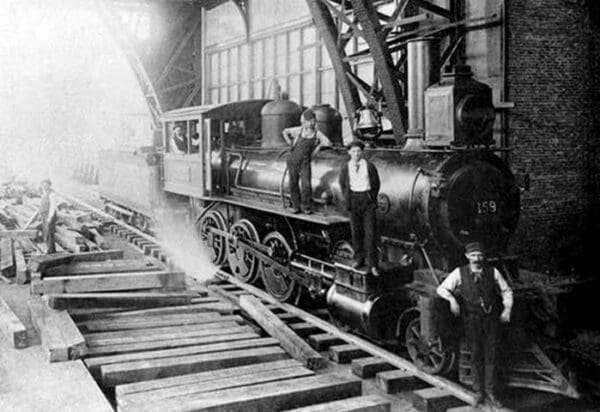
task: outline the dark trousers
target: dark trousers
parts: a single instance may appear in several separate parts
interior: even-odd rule
[[[489,315],[471,314],[467,314],[463,317],[466,337],[471,349],[472,359],[472,364],[473,386],[475,391],[481,393],[487,392],[488,394],[495,393],[496,385],[496,366],[499,329],[499,319],[497,315],[493,313]]]
[[[369,268],[377,266],[376,233],[376,217],[375,212],[376,204],[370,200],[369,192],[350,192],[350,216],[353,247],[356,261],[366,260],[366,263]]]
[[[304,158],[299,161],[288,162],[289,182],[289,187],[291,198],[292,207],[297,210],[302,209],[307,210],[311,210],[311,169],[310,158]]]
[[[47,246],[47,252],[48,254],[56,252],[55,245],[56,220],[54,216],[48,223],[47,219],[44,219],[43,226],[43,230],[44,240]]]

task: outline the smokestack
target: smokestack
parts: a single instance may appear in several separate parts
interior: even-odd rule
[[[424,140],[425,120],[424,94],[426,89],[431,85],[439,81],[440,76],[439,71],[440,60],[439,51],[439,40],[431,37],[424,37],[407,41],[407,89],[408,111],[408,128],[406,136],[406,142],[404,148],[413,149],[422,148]]]

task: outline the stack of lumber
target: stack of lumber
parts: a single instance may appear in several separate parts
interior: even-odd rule
[[[72,314],[87,342],[88,352],[84,361],[92,374],[105,389],[114,389],[119,411],[164,410],[188,410],[207,407],[216,407],[225,410],[277,410],[319,402],[330,401],[361,394],[361,382],[355,379],[329,375],[319,376],[296,360],[289,358],[278,339],[261,336],[238,315],[224,315],[212,310],[215,304],[237,308],[217,297],[208,296],[202,291],[203,296],[199,297],[190,305],[139,310],[127,310],[123,308],[109,308],[92,312],[87,309],[73,310]]]
[[[20,240],[28,240],[36,235],[36,232],[31,230],[7,230],[5,226],[0,223],[0,271],[3,278],[16,276],[19,283],[24,283],[27,275],[27,270],[25,264],[24,251]]]

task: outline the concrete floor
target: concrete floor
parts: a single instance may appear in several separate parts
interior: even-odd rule
[[[46,412],[51,411],[69,412],[81,411],[108,412],[114,410],[81,361],[49,363],[40,344],[40,340],[32,326],[27,307],[27,300],[29,296],[28,286],[1,284],[0,293],[27,328],[30,341],[29,348],[15,350],[5,336],[0,333],[0,411]]]

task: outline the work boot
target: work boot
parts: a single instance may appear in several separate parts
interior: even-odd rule
[[[299,209],[294,209],[292,212],[292,214],[299,214],[303,212]]]
[[[363,259],[359,259],[352,264],[352,268],[357,269],[364,265],[364,261]]]
[[[487,397],[490,405],[497,410],[504,408],[502,403],[494,393],[488,393]]]

